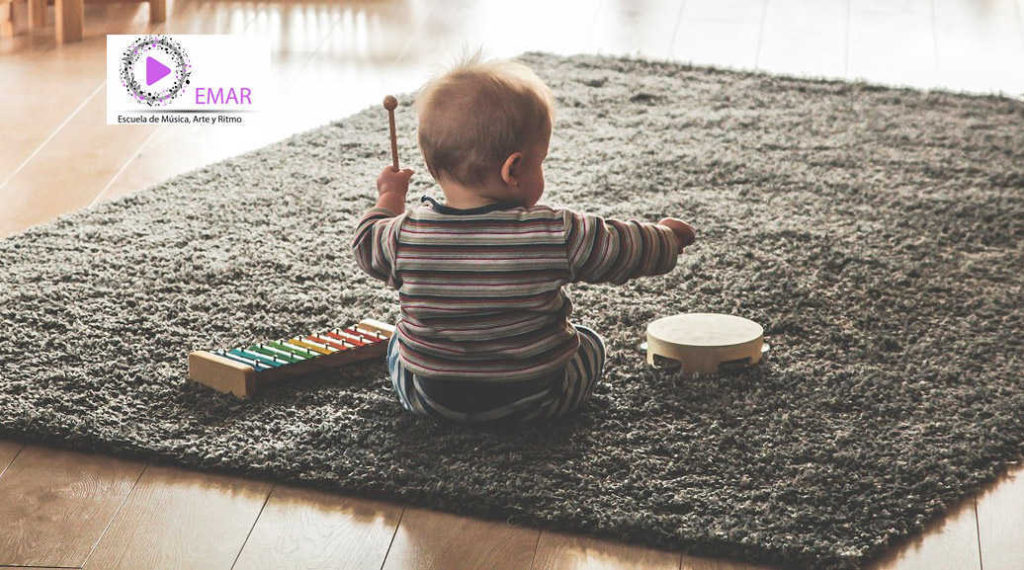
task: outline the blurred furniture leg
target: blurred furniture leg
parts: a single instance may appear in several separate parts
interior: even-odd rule
[[[83,17],[84,9],[84,0],[54,0],[55,6],[56,36],[58,44],[81,41],[83,36],[84,21]],[[31,21],[33,26],[45,24],[46,4],[47,0],[28,0],[30,4]],[[150,5],[150,23],[163,23],[166,19],[166,0],[148,0]],[[32,12],[32,6],[39,6],[38,10]],[[38,21],[34,15],[38,13]]]
[[[28,0],[29,16],[29,24],[30,28],[37,28],[46,26],[47,8],[47,0]]]
[[[83,18],[83,0],[55,0],[55,26],[57,43],[62,44],[72,42],[81,41],[83,36],[83,29],[84,25]]]
[[[8,2],[0,1],[0,37],[8,37],[13,36],[15,31],[14,22],[14,6],[13,2]]]
[[[163,23],[166,19],[166,0],[149,0],[150,18],[150,23]]]

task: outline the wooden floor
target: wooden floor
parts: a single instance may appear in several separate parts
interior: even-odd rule
[[[326,2],[169,0],[167,23],[150,26],[146,4],[91,4],[86,9],[86,38],[81,43],[57,47],[51,27],[0,39],[0,205],[0,237],[145,187],[181,172],[254,148],[379,102],[383,94],[407,92],[463,50],[482,45],[488,55],[512,55],[526,50],[628,54],[786,73],[985,92],[1024,93],[1024,0],[719,0],[521,1],[514,3],[481,0]],[[748,569],[752,566],[465,518],[393,504],[320,493],[264,482],[195,472],[0,440],[0,565],[78,568],[438,568],[552,569],[585,568]],[[232,33],[264,36],[271,40],[278,101],[260,123],[242,128],[204,129],[202,136],[189,127],[109,126],[104,125],[105,33]],[[1017,470],[875,566],[887,569],[1023,569],[1024,563],[1024,470]]]

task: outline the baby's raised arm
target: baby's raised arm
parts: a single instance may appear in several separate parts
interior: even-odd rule
[[[566,230],[566,245],[572,280],[594,283],[607,282],[619,284],[636,277],[664,274],[672,270],[682,249],[694,242],[695,232],[690,224],[671,218],[662,219],[658,224],[636,221],[627,222],[565,210],[564,215]]]
[[[377,181],[378,191],[378,198],[374,207],[364,213],[355,230],[352,243],[353,252],[358,265],[369,275],[377,279],[387,281],[390,286],[397,288],[399,284],[393,269],[393,264],[397,242],[397,228],[400,216],[405,210],[405,201],[412,170],[408,169],[396,171],[390,166],[383,170]]]

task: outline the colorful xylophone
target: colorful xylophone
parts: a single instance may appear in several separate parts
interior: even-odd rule
[[[280,379],[338,367],[352,362],[380,357],[386,352],[387,342],[395,331],[392,325],[372,319],[366,319],[349,327],[224,350],[194,351],[189,354],[189,378],[219,391],[231,393],[243,398],[250,396],[264,386]]]

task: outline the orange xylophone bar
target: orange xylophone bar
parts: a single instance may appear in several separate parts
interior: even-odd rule
[[[385,354],[387,342],[395,331],[393,325],[372,319],[366,319],[349,327],[235,348],[191,352],[188,359],[190,379],[219,391],[245,398],[250,397],[262,387],[282,379],[311,373],[320,370],[338,368],[348,363],[381,357]]]

